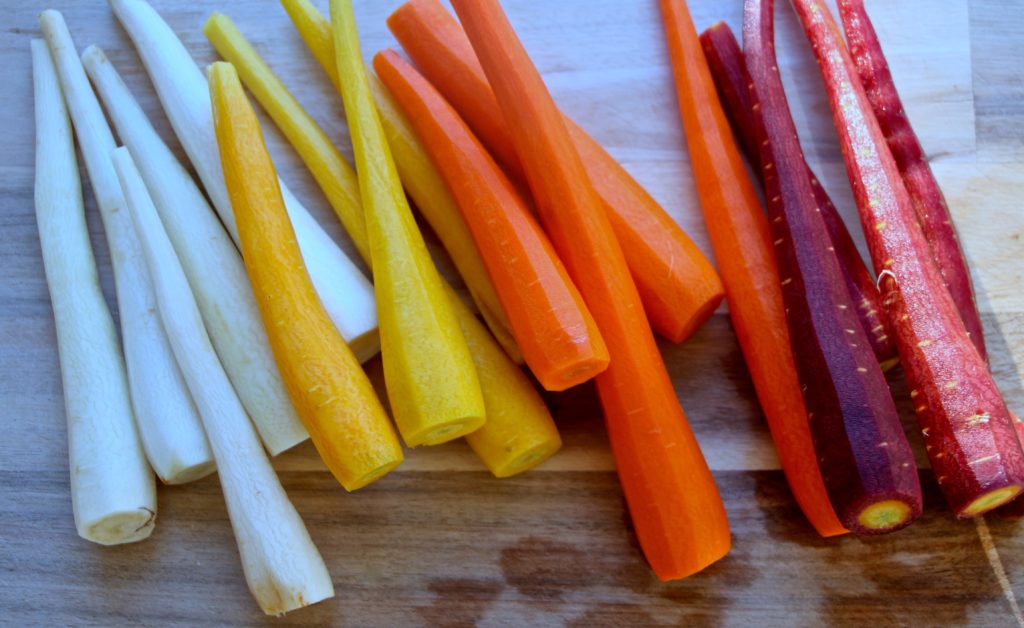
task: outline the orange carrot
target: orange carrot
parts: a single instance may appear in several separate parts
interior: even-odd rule
[[[513,333],[526,361],[545,389],[558,391],[582,383],[606,369],[609,361],[607,349],[590,313],[546,236],[515,188],[457,114],[436,90],[411,66],[390,49],[375,56],[374,65],[379,77],[405,112],[456,200],[477,245],[512,327]]]
[[[610,367],[596,379],[621,482],[642,549],[658,577],[665,580],[685,577],[721,558],[730,548],[729,524],[716,485],[681,408],[643,312],[637,290],[630,277],[623,254],[559,112],[543,82],[496,0],[455,0],[454,5],[494,89],[537,204],[541,220],[595,318],[611,354]]]
[[[740,155],[718,97],[698,36],[684,0],[659,0],[675,79],[680,109],[705,221],[725,284],[731,318],[788,481],[800,507],[821,536],[832,536],[846,532],[831,506],[816,460],[805,407],[790,346],[779,276],[766,217]]]
[[[620,243],[651,325],[663,336],[674,342],[683,341],[706,321],[720,303],[723,295],[722,283],[707,259],[690,239],[637,181],[580,127],[565,116],[565,124]],[[410,0],[387,19],[389,28],[424,74],[451,104],[514,180],[523,181],[523,169],[510,134],[486,77],[469,42],[456,21],[436,0]]]

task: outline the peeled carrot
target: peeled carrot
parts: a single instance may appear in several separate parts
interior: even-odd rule
[[[948,205],[928,162],[927,157],[904,109],[875,30],[861,0],[839,0],[838,5],[851,54],[856,61],[856,69],[869,101],[896,162],[933,255],[972,341],[983,358],[987,359],[981,319],[976,302],[970,273]]]
[[[650,322],[657,332],[675,343],[684,340],[705,322],[721,302],[723,295],[722,283],[707,259],[690,239],[637,181],[579,126],[565,116],[565,124],[620,244]],[[388,18],[388,26],[422,72],[451,104],[514,180],[523,181],[523,168],[514,148],[514,143],[483,71],[458,22],[435,0],[410,0]]]
[[[508,477],[538,465],[561,448],[561,440],[551,415],[532,382],[499,344],[450,286],[445,283],[444,287],[466,339],[480,380],[487,420],[483,427],[466,436],[467,442],[495,477]],[[265,72],[264,83],[271,88],[251,88],[267,110],[280,112],[271,117],[277,119],[283,112],[301,119],[289,121],[287,137],[311,171],[334,171],[336,178],[329,183],[342,189],[339,198],[351,199],[355,206],[350,213],[356,225],[349,233],[358,250],[367,252],[364,260],[372,268],[356,173],[342,157],[342,165],[336,165],[333,145],[317,140],[325,133],[300,107],[289,106],[289,102],[297,103],[250,46],[234,45],[226,48],[237,67],[249,68],[239,72],[242,80]],[[375,90],[390,146],[396,147],[396,154],[417,157],[406,162],[416,166],[404,171],[407,188],[426,192],[437,186],[442,193],[423,196],[424,214],[444,222],[452,242],[467,242],[490,286],[471,237],[450,195],[415,135],[381,84]],[[323,32],[319,25],[326,29],[331,75],[336,76],[333,60],[334,50],[329,23],[306,0],[300,0],[298,7],[307,7],[312,11],[299,13],[314,19],[297,20],[297,24],[311,24],[318,27],[302,32]],[[329,188],[317,178],[326,195]]]
[[[791,490],[809,521],[823,537],[846,533],[830,503],[816,459],[806,411],[790,347],[779,277],[767,220],[723,112],[692,20],[684,0],[660,0],[660,4],[684,127],[705,220],[730,304],[730,315]]]
[[[226,62],[212,64],[209,76],[214,121],[226,185],[235,215],[243,256],[278,366],[293,402],[325,464],[348,491],[367,485],[400,464],[403,458],[401,447],[385,412],[361,366],[323,308],[307,272],[278,185],[275,169],[267,152],[257,118],[243,92],[235,68]]]
[[[402,183],[417,208],[436,234],[455,265],[480,313],[496,339],[515,362],[522,365],[523,357],[511,334],[511,327],[470,233],[451,195],[409,123],[375,76],[368,76],[380,119]],[[312,54],[340,94],[334,47],[330,23],[309,0],[280,0],[283,6]],[[289,98],[275,92],[275,99],[283,102],[275,108],[284,108]],[[267,103],[265,107],[273,114],[275,107]],[[295,108],[288,106],[289,114],[295,115]],[[255,94],[260,98],[260,89]]]
[[[850,233],[828,194],[805,161],[817,206],[825,223],[831,245],[842,269],[843,278],[861,325],[866,332],[877,359],[886,371],[899,363],[894,339],[888,322],[882,315],[881,298],[874,277],[867,267]],[[754,168],[759,168],[761,150],[753,120],[753,100],[750,95],[751,83],[744,56],[734,35],[726,23],[719,22],[702,33],[700,38],[723,106],[749,162]]]
[[[590,379],[608,367],[608,352],[590,313],[550,243],[516,189],[450,106],[421,75],[393,51],[387,50],[375,56],[374,66],[379,76],[412,122],[453,194],[472,233],[513,327],[513,331],[528,365],[547,390],[562,390]]]
[[[485,424],[485,410],[476,369],[440,277],[430,257],[407,202],[372,97],[359,44],[351,0],[331,0],[332,28],[343,102],[352,137],[377,296],[385,382],[396,422],[408,446],[439,444],[469,434]]]
[[[619,475],[641,547],[658,577],[665,580],[685,577],[720,559],[730,548],[729,523],[718,490],[676,396],[614,234],[558,110],[547,89],[496,0],[457,0],[454,4],[489,79],[513,136],[544,226],[594,316],[612,356],[609,368],[596,379]]]

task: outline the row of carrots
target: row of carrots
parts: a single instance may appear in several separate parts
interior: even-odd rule
[[[1024,488],[1024,458],[1011,416],[986,367],[980,319],[949,213],[895,93],[879,44],[860,0],[840,1],[850,45],[864,62],[855,66],[833,20],[820,0],[794,2],[819,57],[879,280],[867,269],[829,197],[804,161],[775,62],[772,0],[746,0],[743,51],[725,24],[698,36],[683,0],[660,1],[697,188],[722,277],[659,204],[590,136],[559,110],[497,0],[453,0],[461,24],[435,0],[408,0],[387,22],[415,66],[391,49],[364,63],[350,0],[331,0],[329,21],[307,0],[281,0],[301,37],[342,99],[354,150],[354,169],[229,18],[215,12],[202,29],[222,58],[203,76],[175,34],[145,0],[109,0],[137,49],[173,128],[203,185],[201,190],[161,140],[102,51],[90,46],[79,59],[59,12],[40,16],[46,43],[33,42],[37,111],[37,218],[55,315],[68,413],[73,502],[80,535],[103,544],[136,541],[151,533],[157,512],[150,465],[165,483],[187,482],[218,470],[250,589],[265,613],[282,613],[334,595],[328,572],[260,446],[273,456],[308,438],[345,489],[358,490],[400,465],[406,446],[433,445],[463,437],[496,477],[515,475],[548,459],[562,445],[550,414],[519,365],[524,363],[544,389],[558,391],[595,379],[619,476],[642,550],[659,579],[683,578],[724,557],[731,544],[726,510],[658,352],[654,332],[675,343],[690,337],[728,295],[730,314],[794,496],[821,535],[889,532],[911,523],[922,507],[917,471],[882,372],[902,361],[940,485],[957,515],[977,515],[1010,501]],[[278,177],[243,84],[286,137],[312,174],[372,276],[372,284],[329,238]],[[84,224],[70,122],[83,155],[112,249],[123,342],[120,349],[99,291]],[[434,267],[407,198],[436,232],[468,287],[475,314]],[[360,365],[380,350],[390,416]],[[734,136],[759,176],[768,207],[765,213]],[[100,100],[124,147],[117,148]]]

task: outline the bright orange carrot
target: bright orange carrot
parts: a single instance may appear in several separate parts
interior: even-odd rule
[[[590,313],[547,238],[513,185],[447,102],[418,72],[390,49],[375,56],[374,65],[379,77],[405,112],[456,200],[477,245],[527,363],[547,390],[562,390],[590,379],[608,367],[608,352]]]
[[[323,308],[307,272],[280,191],[275,170],[265,146],[258,120],[245,95],[233,65],[219,61],[210,67],[209,76],[214,122],[227,190],[234,210],[244,260],[276,360],[293,403],[326,465],[345,488],[352,491],[375,480],[397,466],[404,457],[393,428],[364,371]]]
[[[580,127],[565,116],[565,123],[618,239],[651,324],[659,334],[675,342],[684,340],[706,321],[724,297],[722,284],[710,263],[690,239],[637,181]],[[523,181],[523,169],[510,134],[483,70],[457,21],[435,0],[410,0],[387,19],[389,28],[426,77],[446,98],[514,180]]]
[[[748,175],[721,106],[698,36],[684,0],[660,0],[665,30],[677,88],[680,109],[705,220],[725,284],[731,318],[788,481],[798,503],[819,534],[828,537],[846,532],[831,506],[815,456],[810,429],[791,350],[778,272],[767,219]]]
[[[684,415],[656,345],[621,250],[559,112],[541,78],[496,0],[455,0],[454,5],[492,85],[509,128],[544,225],[597,322],[611,355],[611,366],[596,379],[620,479],[642,549],[658,577],[665,580],[685,577],[721,558],[730,548],[729,524],[716,485]]]

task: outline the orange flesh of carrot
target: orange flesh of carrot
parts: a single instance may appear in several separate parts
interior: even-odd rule
[[[683,0],[659,0],[674,74],[681,114],[705,220],[726,289],[731,318],[788,481],[800,507],[819,534],[826,537],[846,533],[830,504],[816,460],[810,430],[792,356],[778,273],[767,219],[748,175],[720,103],[693,21]]]
[[[720,279],[707,259],[690,239],[639,183],[578,125],[565,116],[565,123],[620,244],[651,324],[659,334],[676,343],[686,339],[707,320],[721,302],[724,293]],[[389,28],[426,77],[446,98],[514,180],[525,181],[521,163],[493,92],[470,44],[458,23],[436,0],[410,0],[387,19]]]
[[[591,315],[547,238],[512,184],[446,101],[419,73],[393,51],[387,50],[375,56],[374,65],[379,77],[408,116],[461,209],[511,323],[514,335],[527,363],[547,390],[562,390],[590,379],[608,367],[608,352]]]
[[[611,366],[596,379],[620,479],[642,549],[658,577],[664,580],[686,577],[721,558],[730,548],[729,524],[719,493],[670,381],[614,233],[587,176],[558,109],[496,0],[456,0],[454,4],[492,85],[512,133],[544,226],[597,321],[611,356]]]
[[[346,490],[355,490],[373,481],[400,464],[404,456],[394,430],[368,378],[322,306],[306,270],[280,192],[274,166],[266,149],[258,120],[245,95],[232,65],[220,62],[210,66],[210,85],[215,126],[227,188],[235,214],[244,260],[278,366],[295,407],[324,462]]]

